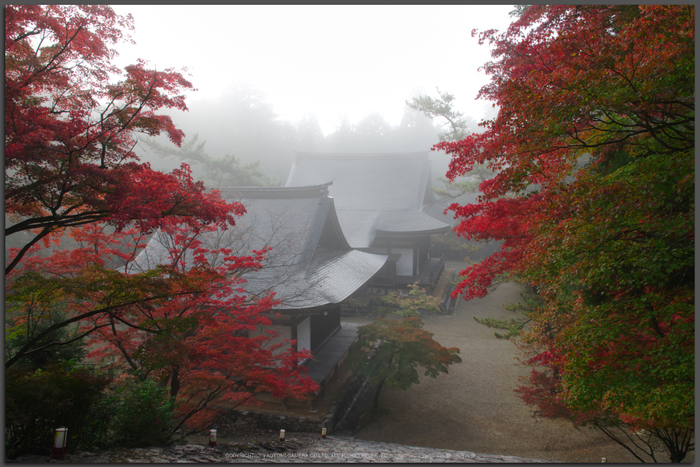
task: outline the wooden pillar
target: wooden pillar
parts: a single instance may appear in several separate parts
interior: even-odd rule
[[[296,343],[297,337],[297,319],[293,316],[291,319],[291,340],[295,342],[294,343],[293,348],[295,352],[298,351],[297,342]]]
[[[419,250],[420,250],[418,238],[414,237],[413,238],[413,274],[415,280],[419,274],[419,269],[418,265],[419,261],[418,262]]]

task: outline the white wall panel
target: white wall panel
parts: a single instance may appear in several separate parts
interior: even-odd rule
[[[413,250],[408,248],[392,248],[391,251],[393,253],[397,253],[401,254],[396,266],[396,274],[400,276],[413,276]]]
[[[311,322],[310,317],[306,317],[302,322],[297,325],[297,350],[305,349],[310,350],[311,348],[311,328],[310,324]]]

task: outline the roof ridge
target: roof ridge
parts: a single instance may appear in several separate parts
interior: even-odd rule
[[[333,159],[371,158],[394,159],[409,159],[428,158],[429,151],[406,152],[366,153],[353,152],[349,153],[310,152],[305,152],[295,151],[297,158],[316,159],[316,158]]]
[[[328,196],[328,187],[332,182],[322,184],[296,187],[282,186],[269,187],[267,186],[256,186],[224,187],[218,189],[222,196],[232,195],[244,198],[295,198],[318,197],[324,197]]]

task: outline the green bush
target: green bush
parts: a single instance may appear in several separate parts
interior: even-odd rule
[[[28,349],[30,353],[19,359],[13,366],[22,367],[29,370],[43,369],[50,365],[59,362],[65,362],[69,364],[80,361],[85,357],[87,350],[84,340],[77,340],[68,344],[48,346],[52,342],[68,342],[78,334],[77,329],[64,327],[49,333],[37,341]],[[12,318],[12,313],[6,313],[5,352],[5,362],[17,354],[29,341],[33,337],[38,335],[53,325],[66,319],[65,314],[54,309],[49,318],[34,323],[29,333],[26,325],[19,325]]]
[[[43,369],[32,370],[20,367],[10,367],[6,372],[6,392],[5,433],[7,458],[13,458],[23,454],[50,454],[53,444],[55,427],[63,426],[68,428],[67,449],[75,447],[83,437],[83,429],[86,425],[91,407],[100,397],[110,382],[109,377],[95,373],[89,369],[72,367],[62,364],[52,364]]]
[[[11,460],[23,454],[35,454],[50,455],[53,444],[55,428],[62,426],[68,428],[68,439],[66,445],[68,452],[79,450],[90,451],[123,447],[163,446],[171,443],[175,425],[172,402],[166,388],[160,387],[153,381],[141,381],[131,378],[118,388],[109,389],[110,378],[86,368],[75,368],[58,364],[34,371],[19,367],[10,367],[6,373],[6,457]]]
[[[76,440],[78,445],[73,446],[77,450],[96,451],[118,447],[117,441],[114,435],[114,425],[120,405],[120,400],[118,396],[106,390],[99,399],[94,402],[89,411],[83,431],[83,435],[80,440]]]
[[[123,387],[117,390],[115,395],[111,396],[116,403],[116,412],[112,424],[113,436],[112,440],[118,447],[142,447],[167,445],[171,443],[175,427],[174,410],[174,404],[169,395],[168,388],[160,386],[154,381],[139,381],[132,377]]]

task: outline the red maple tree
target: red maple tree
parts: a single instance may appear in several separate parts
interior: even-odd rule
[[[244,292],[239,273],[259,267],[264,251],[238,257],[230,251],[208,251],[197,244],[197,235],[214,228],[225,229],[246,211],[240,203],[227,203],[214,191],[207,194],[202,183],[193,181],[188,165],[167,174],[152,170],[148,164],[140,163],[133,150],[139,133],[154,136],[164,133],[179,147],[184,136],[168,116],[157,113],[162,109],[187,110],[183,91],[193,88],[178,70],[152,70],[144,60],[120,70],[112,64],[115,43],[127,39],[121,31],[133,29],[133,18],[116,15],[110,7],[97,5],[9,5],[5,7],[5,112],[6,156],[5,192],[6,210],[14,224],[6,228],[5,237],[22,232],[32,233],[27,243],[11,251],[6,270],[6,336],[22,343],[6,350],[6,369],[45,350],[89,338],[98,348],[92,351],[92,357],[111,356],[122,374],[133,374],[142,379],[156,377],[170,384],[172,397],[180,399],[180,422],[199,428],[208,421],[208,404],[221,398],[237,403],[261,391],[280,397],[308,397],[317,387],[296,365],[302,354],[275,351],[275,346],[267,346],[273,332],[249,339],[248,330],[271,323],[263,314],[275,304],[273,297],[250,299]],[[184,265],[178,253],[170,263],[145,271],[132,271],[132,265],[148,234],[157,229],[173,234],[175,248],[194,254],[192,262]],[[65,234],[70,234],[79,246],[71,250],[49,253],[41,247]],[[219,254],[224,262],[215,264],[208,261],[209,254]],[[105,225],[116,227],[116,232],[106,233]],[[71,331],[60,340],[56,331]]]
[[[100,346],[89,355],[96,360],[110,360],[120,372],[137,375],[141,378],[157,378],[161,383],[169,385],[171,397],[178,399],[179,426],[185,424],[193,430],[206,428],[223,407],[213,408],[213,402],[224,402],[224,407],[231,408],[241,404],[257,405],[256,394],[269,393],[278,398],[306,399],[318,389],[318,385],[305,375],[306,368],[296,364],[309,356],[308,351],[296,352],[286,342],[270,343],[278,335],[271,329],[253,338],[248,333],[272,324],[268,317],[272,307],[278,303],[272,294],[261,297],[251,297],[246,291],[242,274],[259,268],[267,250],[254,251],[248,256],[234,255],[230,248],[208,248],[200,237],[216,229],[213,225],[195,233],[186,225],[162,228],[157,237],[166,239],[169,261],[155,269],[167,270],[167,277],[174,280],[172,292],[167,299],[134,304],[123,308],[118,316],[101,314],[91,318],[85,327],[95,329],[89,341]],[[124,267],[129,272],[139,272],[140,266],[128,261]]]
[[[457,142],[443,142],[435,146],[451,155],[449,179],[468,173],[476,164],[486,164],[496,175],[482,183],[477,204],[449,207],[461,221],[455,230],[466,238],[503,240],[501,251],[462,272],[463,280],[454,292],[468,299],[485,295],[496,273],[511,273],[534,285],[546,304],[531,313],[532,324],[523,341],[533,363],[546,369],[533,373],[532,385],[521,389],[528,403],[537,400],[545,413],[569,413],[582,422],[592,419],[590,414],[605,414],[606,423],[623,423],[635,430],[656,431],[668,449],[672,461],[679,461],[690,448],[694,422],[694,110],[694,7],[683,5],[604,6],[536,5],[525,8],[504,34],[486,30],[478,36],[481,43],[490,42],[494,59],[482,67],[492,78],[478,95],[498,103],[498,117],[482,123],[486,130]]]
[[[226,204],[216,193],[205,193],[203,184],[192,180],[187,165],[169,175],[153,171],[148,164],[140,163],[133,151],[138,132],[152,136],[164,133],[178,146],[184,136],[168,116],[156,113],[161,109],[187,110],[183,91],[193,88],[182,74],[172,69],[157,71],[142,60],[121,70],[111,63],[116,54],[114,45],[125,39],[122,30],[134,29],[132,17],[117,16],[109,6],[89,5],[7,5],[5,9],[5,210],[16,223],[6,228],[5,237],[20,232],[32,232],[32,237],[7,264],[6,273],[10,272],[33,245],[52,236],[57,238],[65,228],[99,221],[112,223],[120,229],[132,221],[146,231],[173,221],[223,225],[233,222],[234,215],[242,210],[242,206]]]
[[[178,427],[186,425],[193,430],[204,429],[222,410],[242,404],[256,405],[255,394],[269,393],[278,398],[304,399],[314,394],[319,386],[305,375],[305,368],[296,363],[309,356],[307,351],[281,350],[290,343],[270,344],[278,336],[271,329],[255,337],[249,337],[249,332],[270,324],[269,312],[277,302],[273,296],[249,297],[240,274],[259,268],[265,251],[253,252],[248,256],[236,256],[228,249],[207,249],[198,238],[201,233],[217,228],[212,226],[195,233],[186,225],[169,227],[171,262],[141,273],[133,262],[144,245],[136,229],[106,234],[104,226],[90,224],[70,231],[78,246],[70,250],[58,250],[47,256],[29,254],[9,276],[6,319],[9,335],[22,333],[28,336],[27,343],[6,360],[6,368],[49,347],[63,345],[87,337],[91,350],[89,356],[92,362],[105,363],[121,377],[134,376],[141,380],[154,379],[170,387],[170,394],[177,402]],[[68,339],[43,343],[57,329],[71,325],[76,330]],[[123,264],[119,270],[104,267],[106,262]],[[57,324],[41,328],[46,321]]]

